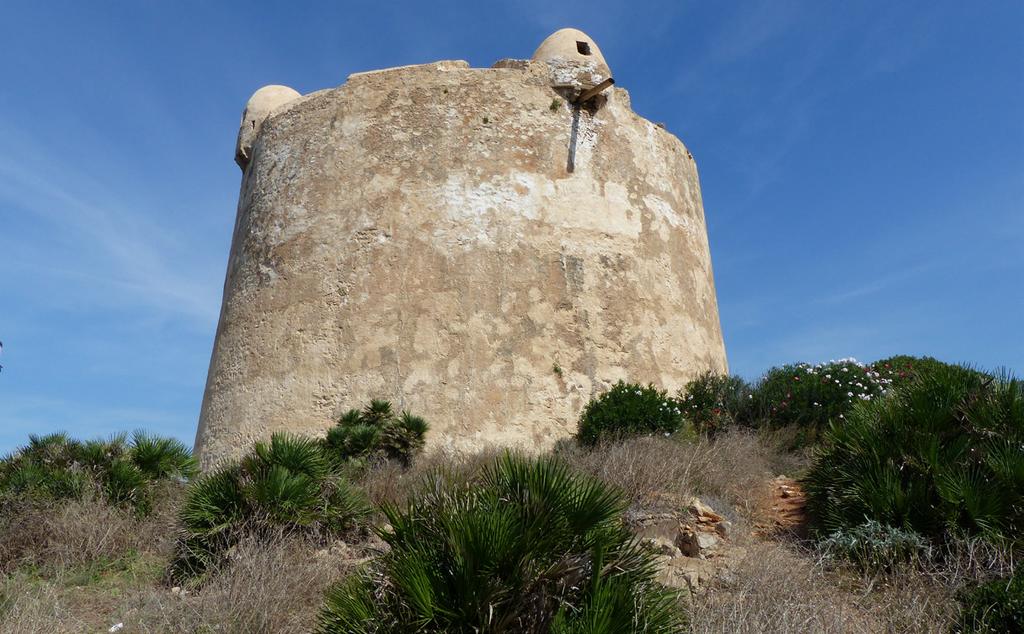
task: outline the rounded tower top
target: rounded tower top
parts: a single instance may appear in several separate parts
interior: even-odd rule
[[[552,62],[565,61],[594,64],[598,72],[606,77],[611,77],[611,72],[603,55],[593,39],[583,32],[574,28],[562,28],[549,36],[538,46],[531,59],[537,61]]]
[[[242,115],[236,147],[235,158],[236,162],[244,170],[251,156],[252,146],[263,122],[273,110],[300,97],[300,93],[289,87],[281,85],[267,85],[257,90],[248,100]]]
[[[251,115],[267,114],[276,107],[301,96],[297,91],[287,86],[281,85],[268,85],[260,88],[250,97],[246,104],[245,109],[246,114]]]

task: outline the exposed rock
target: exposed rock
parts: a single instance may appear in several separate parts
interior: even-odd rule
[[[689,527],[683,527],[680,531],[675,543],[683,555],[690,557],[706,558],[715,549],[720,545],[721,539],[714,533],[699,531]]]
[[[688,509],[691,514],[698,522],[706,524],[722,522],[725,519],[704,503],[699,498],[695,497],[691,499]]]
[[[668,538],[660,536],[646,538],[644,542],[652,548],[656,553],[672,557],[682,556],[680,550],[672,540]]]

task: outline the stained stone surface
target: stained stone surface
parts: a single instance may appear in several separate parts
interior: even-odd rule
[[[196,452],[206,469],[276,431],[321,434],[339,413],[381,397],[425,417],[431,425],[427,446],[470,449],[492,444],[544,448],[575,431],[578,414],[588,400],[622,378],[675,390],[704,370],[727,371],[696,164],[680,140],[631,111],[626,91],[615,87],[575,111],[553,85],[550,65],[540,60],[481,69],[450,61],[352,75],[343,86],[292,99],[263,118],[246,160],[218,329],[196,439]]]

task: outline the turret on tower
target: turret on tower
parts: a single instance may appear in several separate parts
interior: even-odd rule
[[[588,400],[621,378],[676,389],[701,372],[727,370],[698,177],[691,155],[677,138],[631,111],[626,91],[612,86],[581,108],[580,97],[612,77],[597,43],[580,31],[565,28],[543,41],[531,60],[505,60],[486,70],[453,60],[353,74],[342,86],[302,96],[283,86],[261,88],[246,105],[236,151],[243,175],[223,301],[195,446],[204,468],[244,451],[249,444],[276,431],[322,434],[340,412],[381,397],[423,416],[432,424],[427,445],[467,449],[494,444],[541,448],[575,432],[577,417]]]

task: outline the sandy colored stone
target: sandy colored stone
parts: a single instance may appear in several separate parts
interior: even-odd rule
[[[270,114],[276,110],[284,107],[302,95],[290,87],[278,85],[268,85],[257,90],[248,101],[244,109],[236,142],[235,161],[244,172],[252,155],[252,147],[260,132],[263,123]]]
[[[220,318],[197,432],[196,453],[205,469],[277,431],[322,434],[340,412],[381,397],[428,419],[428,446],[474,449],[490,443],[542,449],[573,433],[584,403],[621,379],[656,384],[674,392],[703,370],[727,371],[696,165],[680,140],[631,111],[624,91],[613,87],[596,107],[573,112],[553,87],[548,64],[536,62],[509,68],[474,69],[456,61],[355,74],[343,86],[293,99],[270,113],[259,125],[243,177]],[[574,170],[567,169],[575,115]]]
[[[563,66],[567,62],[573,65],[592,66],[599,76],[591,85],[612,76],[610,69],[602,53],[596,43],[586,33],[574,28],[563,28],[550,35],[541,43],[532,56],[532,60],[545,62],[555,67]]]

